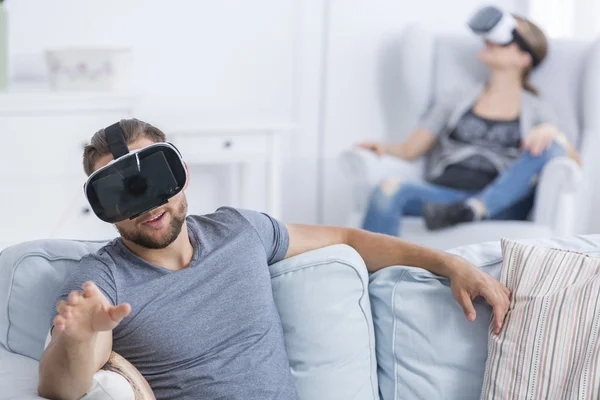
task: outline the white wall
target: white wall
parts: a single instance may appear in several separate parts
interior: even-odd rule
[[[134,52],[133,84],[142,99],[140,110],[188,109],[201,110],[204,118],[220,117],[261,118],[287,120],[291,119],[294,58],[295,54],[295,2],[291,0],[257,0],[250,2],[240,0],[202,1],[172,0],[106,0],[102,1],[76,0],[9,0],[11,53],[16,64],[24,53],[41,54],[44,49],[51,48],[98,46],[131,47]],[[20,75],[19,66],[15,65],[14,75]]]
[[[481,5],[494,4],[523,14],[526,9],[526,3],[520,0],[500,0],[496,1],[466,0],[457,1],[423,0],[416,2],[381,0],[374,2],[352,2],[331,0],[330,29],[328,34],[329,50],[327,63],[326,116],[323,130],[325,134],[325,145],[323,151],[325,170],[323,177],[322,219],[326,224],[344,224],[351,207],[351,192],[337,161],[340,153],[360,140],[382,138],[384,134],[384,119],[379,98],[380,77],[378,61],[385,46],[398,37],[408,23],[419,23],[428,28],[436,31],[451,32],[466,31],[465,22],[469,15]]]

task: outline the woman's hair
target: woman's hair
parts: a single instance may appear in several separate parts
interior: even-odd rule
[[[541,62],[546,57],[548,50],[548,41],[546,36],[540,28],[532,22],[520,16],[513,15],[517,21],[519,26],[519,32]],[[523,72],[522,80],[523,88],[537,96],[539,91],[529,82],[529,76],[534,66],[530,65]]]

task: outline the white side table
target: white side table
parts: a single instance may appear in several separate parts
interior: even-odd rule
[[[167,128],[168,139],[182,151],[185,160],[190,166],[197,165],[210,165],[229,164],[239,166],[240,182],[233,181],[235,192],[240,192],[241,204],[244,207],[244,199],[252,188],[246,166],[252,163],[266,163],[267,167],[266,181],[267,197],[266,212],[275,218],[281,218],[281,162],[280,158],[282,138],[293,129],[290,125],[276,124],[266,124],[262,125],[219,125],[177,128]]]

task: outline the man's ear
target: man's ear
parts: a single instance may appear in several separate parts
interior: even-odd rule
[[[183,190],[184,191],[186,190],[189,184],[190,175],[188,166],[186,162],[184,160],[184,166],[186,170],[187,175],[187,179],[184,187]]]

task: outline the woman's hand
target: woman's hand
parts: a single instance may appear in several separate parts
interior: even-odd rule
[[[510,305],[510,291],[500,282],[488,274],[477,268],[460,257],[456,257],[453,261],[450,277],[451,287],[452,294],[461,306],[466,317],[471,322],[476,319],[476,311],[471,301],[477,297],[480,296],[486,299],[493,309],[494,327],[494,333],[499,334]]]
[[[538,125],[531,130],[529,134],[522,143],[522,148],[526,149],[534,156],[539,156],[545,151],[549,149],[553,141],[558,139],[562,136],[564,136],[556,126],[547,123]]]
[[[387,147],[384,143],[376,142],[363,142],[358,144],[357,143],[357,147],[361,148],[375,152],[378,156],[381,156],[387,153]]]

